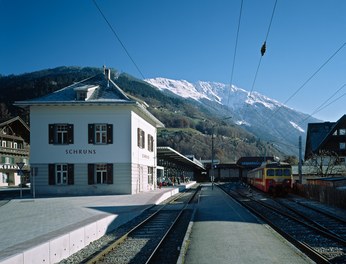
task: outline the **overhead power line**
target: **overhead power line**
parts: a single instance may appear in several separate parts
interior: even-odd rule
[[[255,74],[254,78],[250,92],[249,96],[251,97],[251,93],[253,92],[254,88],[256,82],[259,69],[261,64],[262,58],[264,55],[267,49],[266,45],[267,43],[267,41],[271,27],[275,12],[277,4],[277,0],[276,0],[274,4],[270,21],[267,31],[265,39],[260,51],[261,51],[261,56],[259,60],[259,61]]]
[[[340,88],[335,91],[332,95],[321,104],[310,114],[297,123],[298,126],[300,126],[304,123],[303,122],[307,120],[315,114],[321,111],[329,106],[340,99],[346,95],[346,93],[345,93],[333,100],[334,101],[329,102],[333,97],[345,87],[346,87],[346,84],[343,84]],[[285,136],[286,138],[290,136],[293,132],[292,129],[291,131],[286,133]]]
[[[345,42],[326,60],[306,81],[283,103],[283,105],[278,108],[272,115],[268,120],[274,116],[282,107],[282,106],[287,104],[293,97],[309,83],[322,69],[323,68],[337,55],[340,50],[346,46],[346,42]]]
[[[235,47],[233,57],[232,69],[231,71],[230,88],[231,88],[233,81],[234,70],[236,57],[237,51],[238,42],[239,36],[240,26],[242,14],[243,0],[241,0],[240,11],[239,13],[238,24],[236,38]],[[227,106],[229,103],[230,91],[229,89],[228,95]]]
[[[326,104],[340,91],[346,86],[346,84],[344,84],[336,91],[326,100],[311,113],[311,116],[319,112],[323,109],[330,105],[331,103],[335,102],[335,100],[331,102],[327,105]]]
[[[306,81],[290,96],[284,103],[285,104],[289,101],[310,81],[323,67],[327,65],[332,58],[346,45],[346,42],[345,42],[321,65]]]
[[[317,113],[321,111],[337,101],[346,95],[346,93],[343,94],[332,101],[328,104],[319,109],[314,113]]]
[[[128,56],[143,79],[145,79],[145,78],[138,66],[128,51],[113,27],[108,20],[98,5],[96,1],[97,0],[93,0],[93,2],[103,18],[107,24],[110,28],[114,35],[117,39]]]

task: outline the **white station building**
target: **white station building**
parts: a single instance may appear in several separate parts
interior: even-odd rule
[[[134,194],[155,189],[157,181],[156,171],[157,163],[156,142],[157,128],[165,126],[148,111],[145,103],[136,101],[125,94],[111,79],[109,70],[105,69],[104,73],[76,83],[43,97],[26,101],[15,102],[17,106],[30,107],[30,162],[32,173],[32,186],[37,194],[76,195],[120,194]]]

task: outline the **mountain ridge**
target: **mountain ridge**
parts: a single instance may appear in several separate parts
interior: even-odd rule
[[[230,115],[233,117],[233,122],[262,139],[278,143],[278,140],[283,141],[292,147],[284,146],[278,149],[287,151],[288,148],[290,153],[297,153],[297,143],[300,135],[305,141],[307,124],[313,122],[319,122],[321,121],[301,112],[295,110],[274,99],[268,97],[255,91],[251,92],[239,87],[218,82],[199,81],[192,83],[185,80],[177,80],[162,78],[158,77],[144,80],[164,92],[168,91],[184,98],[190,98],[204,105],[214,109],[219,113],[219,117]],[[267,126],[268,130],[262,127]]]

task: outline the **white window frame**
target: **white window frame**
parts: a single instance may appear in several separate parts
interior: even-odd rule
[[[55,136],[56,141],[55,139],[56,144],[68,144],[68,124],[56,124]]]
[[[67,185],[68,181],[68,164],[56,164],[55,167],[55,179],[56,177],[55,184],[58,185]]]
[[[95,164],[95,169],[94,178],[95,176],[94,183],[97,184],[107,184],[107,164]]]
[[[148,167],[148,184],[153,184],[154,182],[154,167]]]
[[[94,133],[95,131],[95,144],[107,144],[107,124],[95,124]]]
[[[10,157],[4,157],[4,163],[7,164],[11,164],[11,160]]]
[[[154,137],[150,134],[148,134],[148,150],[151,152],[155,151],[154,150]]]
[[[6,173],[0,173],[2,181],[2,183],[8,183],[8,174]]]
[[[137,133],[138,133],[137,137],[138,139],[138,144],[137,144],[139,148],[144,149],[145,147],[145,134],[144,130],[143,130],[139,128],[138,129]]]

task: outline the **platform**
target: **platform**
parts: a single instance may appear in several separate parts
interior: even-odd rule
[[[195,183],[193,182],[188,184],[175,187],[167,187],[148,192],[131,195],[89,196],[59,197],[50,197],[33,199],[29,197],[24,197],[21,199],[14,199],[5,204],[0,207],[0,264],[57,263],[78,251],[91,242],[99,238],[108,232],[131,220],[148,208],[163,201],[183,189],[188,188]]]
[[[212,188],[210,184],[206,184],[202,186],[199,202],[195,210],[193,220],[190,224],[187,235],[181,250],[181,254],[178,263],[193,264],[216,263],[220,264],[239,263],[245,264],[262,263],[281,263],[279,264],[292,263],[296,264],[305,263],[314,263],[267,225],[262,222],[247,210],[217,187]]]

